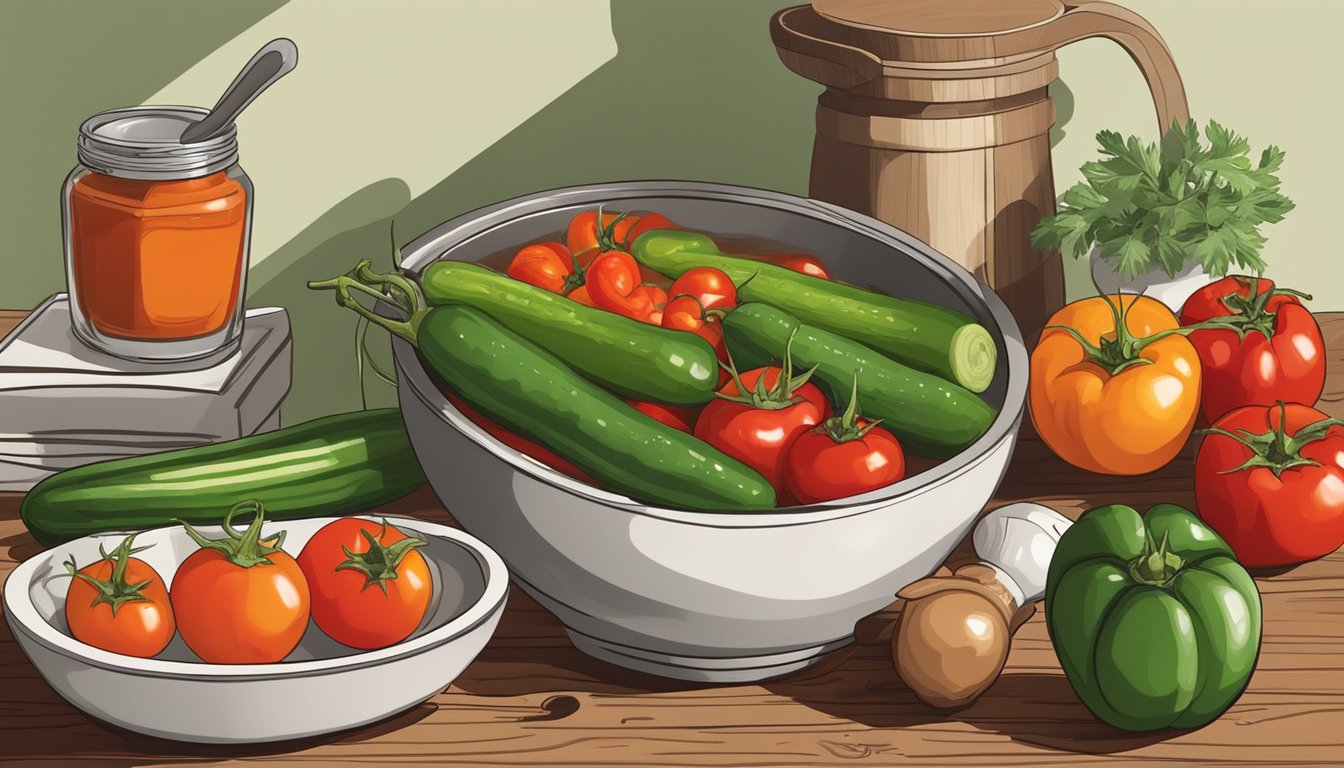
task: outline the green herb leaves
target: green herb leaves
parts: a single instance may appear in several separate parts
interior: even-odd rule
[[[1198,128],[1192,119],[1184,127],[1176,121],[1160,143],[1144,143],[1137,137],[1123,138],[1115,131],[1102,131],[1097,137],[1103,159],[1082,165],[1084,181],[1065,191],[1057,215],[1044,218],[1032,232],[1031,244],[1038,249],[1056,249],[1075,258],[1088,254],[1095,244],[1102,258],[1113,262],[1116,269],[1126,280],[1158,267],[1174,278],[1189,261],[1197,262],[1209,274],[1220,278],[1233,266],[1256,272],[1263,271],[1261,224],[1279,222],[1295,205],[1280,193],[1278,173],[1285,153],[1272,145],[1262,152],[1258,165],[1251,165],[1249,141],[1211,120],[1205,130],[1208,146],[1202,146]]]

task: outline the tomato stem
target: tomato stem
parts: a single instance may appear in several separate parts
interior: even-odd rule
[[[1067,333],[1082,347],[1085,353],[1094,363],[1115,375],[1130,367],[1152,364],[1152,359],[1143,357],[1141,353],[1151,344],[1171,336],[1186,336],[1198,330],[1211,329],[1229,329],[1233,327],[1223,318],[1216,318],[1193,325],[1165,330],[1141,337],[1136,336],[1127,328],[1127,313],[1142,296],[1138,295],[1126,305],[1121,294],[1116,294],[1119,309],[1108,294],[1102,294],[1112,313],[1115,329],[1112,336],[1102,334],[1097,344],[1092,343],[1074,328],[1061,325],[1047,325],[1046,330],[1059,330]]]
[[[215,550],[221,553],[232,563],[244,568],[261,565],[272,565],[269,556],[280,551],[286,534],[283,530],[264,543],[259,537],[264,517],[264,508],[260,501],[251,499],[233,505],[225,515],[222,525],[226,537],[221,539],[207,539],[186,522],[178,519],[187,533],[202,548]],[[233,517],[245,509],[256,513],[248,528],[239,533],[232,525]]]
[[[756,380],[754,389],[748,390],[741,378],[732,359],[731,351],[728,355],[728,364],[720,364],[729,374],[738,391],[739,395],[728,395],[721,392],[715,394],[718,398],[747,405],[753,409],[766,410],[781,410],[806,400],[802,396],[796,395],[796,391],[805,385],[818,368],[814,366],[800,376],[794,377],[791,354],[792,342],[797,333],[796,327],[789,336],[779,373],[774,384],[767,388],[765,369]]]
[[[857,385],[861,369],[855,369],[852,384],[851,395],[846,408],[842,414],[828,418],[815,429],[825,432],[836,444],[841,444],[862,439],[867,433],[880,424],[882,420],[874,420],[862,426],[859,425],[859,415]]]
[[[1274,296],[1291,296],[1302,299],[1311,300],[1311,295],[1291,289],[1279,288],[1261,292],[1260,285],[1261,276],[1257,274],[1248,281],[1245,277],[1238,276],[1233,279],[1239,286],[1248,288],[1248,295],[1243,296],[1239,293],[1234,293],[1221,297],[1221,302],[1230,313],[1222,318],[1229,325],[1228,330],[1234,330],[1238,335],[1239,340],[1243,340],[1250,331],[1257,331],[1267,339],[1273,337],[1276,314],[1266,309],[1269,300]]]
[[[1325,437],[1329,429],[1336,427],[1344,427],[1344,421],[1337,418],[1325,418],[1302,427],[1291,436],[1287,434],[1285,402],[1278,400],[1279,418],[1277,426],[1264,433],[1255,433],[1245,429],[1239,429],[1237,434],[1215,427],[1199,430],[1200,434],[1221,436],[1234,440],[1248,448],[1253,454],[1242,464],[1219,474],[1229,474],[1258,467],[1268,468],[1279,479],[1287,469],[1303,466],[1319,466],[1319,462],[1301,455],[1304,447]]]
[[[381,541],[389,525],[384,517],[380,532],[375,536],[365,528],[360,530],[368,545],[368,549],[361,553],[356,553],[343,546],[342,550],[347,559],[335,567],[333,571],[354,570],[365,577],[365,584],[361,587],[361,591],[372,585],[378,586],[385,596],[387,594],[386,581],[398,578],[397,568],[408,553],[415,548],[428,545],[425,540],[409,537],[397,541],[390,546],[384,546]],[[404,533],[393,526],[393,530]]]
[[[149,598],[142,594],[142,590],[151,584],[153,580],[149,579],[132,584],[127,583],[125,575],[131,555],[149,549],[152,545],[135,548],[131,546],[137,534],[133,533],[128,536],[110,553],[105,550],[103,544],[99,543],[100,560],[110,560],[113,564],[112,572],[106,580],[100,580],[88,574],[80,573],[73,555],[64,563],[69,575],[82,580],[94,587],[97,595],[90,604],[91,608],[103,603],[109,604],[114,617],[120,607],[128,602],[149,601]]]

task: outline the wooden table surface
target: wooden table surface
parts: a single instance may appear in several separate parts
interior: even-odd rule
[[[889,638],[898,603],[860,622],[857,644],[792,677],[764,684],[717,686],[669,681],[634,673],[589,658],[573,648],[556,620],[516,588],[494,640],[450,688],[412,710],[359,730],[291,742],[241,747],[183,744],[144,737],[90,720],[48,688],[0,623],[0,761],[29,765],[200,765],[259,761],[322,765],[665,766],[978,765],[1057,766],[1139,761],[1144,765],[1344,765],[1344,550],[1323,559],[1274,574],[1256,574],[1263,598],[1264,631],[1258,667],[1245,694],[1221,719],[1198,731],[1132,735],[1098,723],[1078,701],[1059,668],[1040,612],[1017,634],[1004,675],[974,705],[949,715],[925,707],[901,682],[890,663]],[[1012,501],[1038,500],[1072,517],[1095,505],[1123,501],[1142,509],[1161,500],[1192,506],[1191,448],[1157,474],[1139,478],[1106,478],[1074,469],[1051,456],[1027,424],[993,506]],[[0,576],[39,551],[17,516],[18,494],[0,495]],[[1328,382],[1320,409],[1344,418],[1344,313],[1319,315],[1330,349]],[[426,488],[388,507],[388,513],[452,521],[430,492]],[[0,333],[7,332],[23,313],[0,313]],[[294,707],[317,706],[319,702],[295,701]]]

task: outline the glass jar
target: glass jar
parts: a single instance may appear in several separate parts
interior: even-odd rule
[[[253,191],[251,181],[239,165],[236,129],[232,124],[222,136],[189,144],[179,142],[183,130],[209,112],[205,109],[186,107],[139,107],[102,112],[81,124],[77,145],[78,163],[62,188],[63,243],[72,324],[75,335],[89,346],[116,356],[137,361],[167,361],[229,355],[237,349],[243,324]]]

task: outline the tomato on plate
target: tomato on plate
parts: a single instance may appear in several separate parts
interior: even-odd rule
[[[727,370],[729,359],[721,319],[718,314],[706,310],[695,296],[682,294],[669,300],[662,317],[661,327],[695,333],[709,342],[715,351],[720,367],[719,389],[724,386],[732,379]]]
[[[354,648],[369,650],[387,647],[406,639],[420,624],[426,615],[433,588],[428,565],[417,548],[426,545],[427,541],[409,536],[385,520],[380,523],[357,518],[345,518],[325,524],[305,545],[297,560],[310,588],[312,618],[319,629],[338,642]]]
[[[1208,431],[1198,450],[1195,465],[1196,503],[1199,516],[1225,540],[1245,567],[1273,567],[1297,564],[1324,556],[1344,545],[1344,422],[1306,405],[1280,403],[1270,406],[1245,406],[1221,416]]]
[[[859,418],[856,370],[854,387],[846,410],[799,435],[788,449],[785,476],[786,485],[797,503],[807,504],[849,497],[887,486],[903,479],[905,472],[904,452],[897,438],[874,422]]]
[[[624,401],[641,413],[666,425],[687,433],[692,433],[699,413],[698,408],[673,406],[668,404],[627,399]]]
[[[175,621],[165,581],[147,562],[130,556],[147,548],[131,548],[136,534],[129,535],[110,554],[99,544],[100,559],[79,569],[73,558],[65,564],[73,579],[66,597],[64,614],[72,636],[79,641],[110,652],[144,658],[156,656],[171,642],[175,632]]]
[[[569,290],[583,284],[583,278],[581,274],[576,275],[574,261],[564,244],[556,242],[544,242],[525,246],[518,251],[510,262],[506,272],[510,277],[554,293],[563,294]]]
[[[1272,280],[1231,275],[1203,287],[1189,297],[1180,311],[1183,326],[1218,319],[1231,327],[1196,331],[1189,336],[1199,355],[1203,371],[1201,411],[1210,423],[1229,411],[1247,405],[1270,406],[1277,400],[1313,405],[1323,393],[1326,365],[1324,343],[1320,327],[1300,300],[1311,296],[1287,289],[1276,289]]]
[[[804,254],[789,254],[779,259],[779,265],[806,275],[829,280],[831,276],[828,270],[819,260],[812,256]]]
[[[674,298],[689,296],[695,298],[704,310],[729,310],[737,305],[737,289],[727,274],[717,268],[697,267],[685,272],[673,282],[667,294]]]
[[[234,505],[223,518],[224,539],[207,539],[186,523],[183,528],[202,547],[185,559],[176,572],[170,592],[171,604],[184,642],[203,662],[232,664],[271,663],[280,661],[291,653],[305,633],[310,614],[310,589],[295,559],[282,550],[284,531],[264,541],[259,538],[265,510],[259,501],[251,500]],[[231,526],[235,515],[245,510],[256,513],[247,530],[240,532]]]
[[[694,435],[755,470],[774,486],[778,498],[789,499],[785,482],[786,449],[800,434],[824,421],[829,415],[830,406],[821,390],[809,381],[812,370],[795,377],[787,350],[782,367],[769,366],[748,371],[740,375],[730,370],[732,380],[721,389],[715,399],[705,405],[695,425]]]

